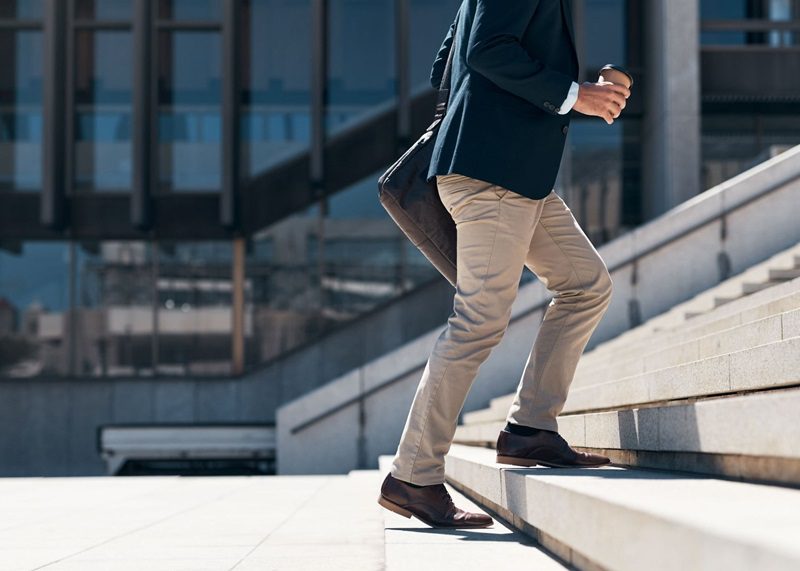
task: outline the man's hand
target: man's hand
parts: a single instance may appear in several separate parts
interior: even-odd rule
[[[626,101],[630,95],[630,90],[624,86],[605,81],[600,81],[596,83],[584,82],[579,87],[578,98],[574,105],[573,109],[583,114],[601,117],[610,125],[618,117],[626,105]]]

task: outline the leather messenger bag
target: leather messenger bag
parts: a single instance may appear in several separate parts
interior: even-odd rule
[[[454,49],[451,45],[438,93],[434,120],[414,144],[378,178],[378,196],[382,205],[402,231],[442,275],[455,287],[456,281],[456,227],[451,215],[442,203],[438,193],[435,177],[428,183],[426,180],[432,156],[433,143],[447,108],[450,83],[450,70]]]

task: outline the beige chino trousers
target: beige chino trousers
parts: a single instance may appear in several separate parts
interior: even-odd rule
[[[553,190],[543,199],[531,199],[500,186],[459,174],[437,175],[438,194],[455,221],[457,232],[457,276],[453,310],[445,327],[436,340],[417,388],[390,471],[395,478],[420,485],[444,483],[444,458],[450,447],[461,411],[479,368],[505,334],[525,265],[555,294],[546,310],[507,417],[508,422],[557,431],[557,416],[563,408],[580,356],[611,300],[612,282],[607,267],[561,197]]]

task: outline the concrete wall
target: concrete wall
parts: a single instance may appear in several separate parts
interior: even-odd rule
[[[0,381],[0,476],[61,476],[106,474],[105,465],[96,448],[97,430],[102,424],[121,423],[163,423],[244,421],[263,423],[272,421],[276,395],[273,386],[252,379],[190,380],[36,380]],[[272,408],[265,407],[263,403],[272,403]]]
[[[793,245],[800,241],[797,207],[800,202],[800,145],[718,186],[695,197],[633,231],[598,248],[611,271],[616,290],[607,312],[587,345],[587,351],[600,342],[605,341]],[[444,326],[444,322],[421,337],[346,374],[335,381],[280,407],[277,420],[278,466],[279,474],[344,473],[353,468],[375,468],[379,454],[394,454],[420,378],[434,341]],[[541,310],[529,311],[552,297],[538,280],[523,286],[512,309],[512,321],[505,335],[481,367],[462,412],[487,407],[490,398],[514,392],[543,315]],[[336,411],[306,428],[298,428],[328,411]],[[633,256],[653,250],[633,264],[624,262]],[[671,240],[667,246],[656,248],[663,240]],[[722,221],[714,217],[727,212]]]

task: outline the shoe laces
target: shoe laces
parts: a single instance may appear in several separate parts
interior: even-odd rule
[[[446,502],[447,506],[447,512],[448,514],[451,510],[455,513],[458,509],[455,504],[451,496],[446,488],[444,484],[440,484],[440,495],[442,499]]]

